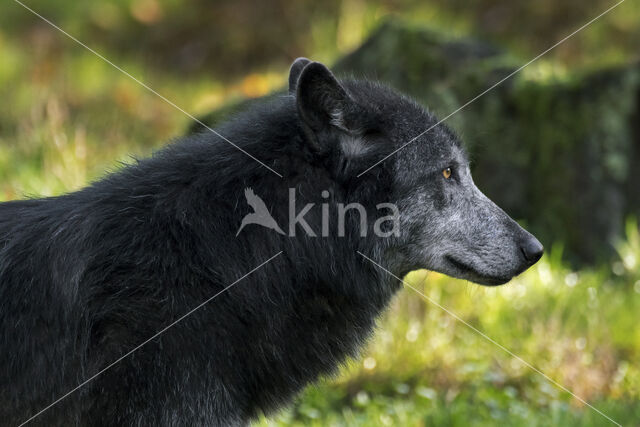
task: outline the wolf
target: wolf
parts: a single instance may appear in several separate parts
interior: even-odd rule
[[[253,106],[211,132],[188,136],[73,193],[47,198],[0,203],[0,418],[7,424],[116,426],[121,425],[244,425],[260,414],[269,414],[291,401],[299,391],[322,375],[334,373],[344,359],[356,356],[372,332],[377,318],[401,286],[400,278],[412,270],[425,268],[484,285],[502,285],[535,263],[544,252],[541,243],[480,192],[471,178],[468,159],[457,135],[421,105],[376,81],[336,78],[325,65],[299,57],[290,68],[288,93]],[[244,200],[244,189],[248,187],[265,202],[260,211],[282,225],[288,216],[288,189],[292,189],[300,203],[357,203],[373,216],[379,203],[395,203],[399,213],[398,233],[361,233],[358,211],[346,216],[347,232],[339,237],[333,227],[327,235],[283,234],[270,227],[249,226],[235,236],[244,217],[255,212]],[[304,221],[318,230],[322,225],[322,214],[310,210]],[[360,252],[386,268],[392,276],[357,254]],[[432,126],[411,144],[405,143]]]

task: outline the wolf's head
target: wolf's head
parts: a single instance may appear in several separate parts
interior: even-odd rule
[[[417,103],[379,84],[360,80],[337,80],[323,64],[300,58],[292,64],[289,80],[289,92],[295,96],[298,114],[303,124],[307,141],[323,159],[335,178],[356,193],[384,192],[385,198],[398,206],[400,213],[400,235],[386,240],[383,252],[398,273],[402,274],[414,269],[425,268],[485,285],[496,285],[505,283],[538,261],[543,254],[543,247],[537,239],[522,228],[475,186],[470,173],[469,162],[462,145],[453,132]]]

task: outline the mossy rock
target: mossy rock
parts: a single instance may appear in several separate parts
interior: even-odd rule
[[[532,230],[547,242],[562,241],[573,260],[594,261],[610,252],[613,243],[621,231],[624,216],[634,211],[628,200],[627,185],[631,178],[633,142],[630,121],[636,107],[637,71],[630,69],[616,69],[575,76],[569,80],[544,83],[520,80],[505,94],[479,102],[465,113],[465,131],[475,157],[474,176],[480,187],[514,217],[526,219]]]

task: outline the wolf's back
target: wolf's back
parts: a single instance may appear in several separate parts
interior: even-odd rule
[[[67,364],[76,367],[78,358],[71,350],[74,337],[78,334],[77,319],[69,315],[74,300],[60,290],[62,281],[53,274],[53,262],[56,251],[51,245],[54,225],[63,222],[52,199],[34,199],[0,203],[0,365],[4,367],[0,374],[0,402],[0,418],[9,424],[21,421],[20,417],[47,403],[52,393],[58,393],[61,388],[60,371]],[[44,380],[43,371],[49,377],[57,378]],[[69,378],[65,378],[66,385],[72,382]],[[56,370],[56,375],[49,375]]]
[[[19,225],[25,226],[30,220],[32,214],[42,206],[43,200],[19,200],[0,203],[0,262],[4,256],[2,256],[3,250],[7,244],[11,239],[16,237],[14,233]]]

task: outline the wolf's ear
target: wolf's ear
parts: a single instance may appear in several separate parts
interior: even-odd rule
[[[311,63],[309,59],[302,57],[298,57],[292,64],[290,68],[289,75],[289,93],[293,95],[296,93],[297,83],[301,73],[305,66]]]
[[[344,122],[344,118],[357,107],[355,102],[341,85],[331,72],[322,63],[312,62],[303,68],[297,82],[296,94],[298,111],[302,119],[310,129],[316,132],[333,126],[348,132],[348,127]]]

